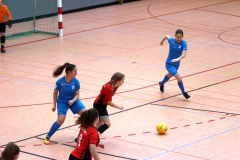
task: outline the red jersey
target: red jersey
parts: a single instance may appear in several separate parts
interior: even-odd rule
[[[71,154],[75,156],[77,158],[84,160],[91,160],[92,158],[90,151],[90,144],[95,144],[97,146],[99,142],[99,135],[97,129],[93,126],[89,126],[87,127],[81,127],[79,133],[78,138],[78,142],[75,148],[72,152]]]
[[[10,11],[9,10],[7,6],[6,5],[2,5],[0,8],[0,23],[6,22],[5,21],[5,13],[8,17],[8,20],[12,20]]]
[[[117,87],[113,89],[112,88],[112,82],[109,82],[103,86],[101,91],[100,92],[100,93],[96,99],[95,99],[94,103],[96,104],[100,104],[107,105],[107,101],[112,101],[112,97],[115,93],[117,91],[118,87]]]

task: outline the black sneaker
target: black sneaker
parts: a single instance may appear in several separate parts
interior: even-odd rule
[[[77,143],[77,137],[74,141]]]
[[[163,92],[164,92],[164,87],[161,83],[161,81],[159,81],[160,91]]]
[[[6,52],[3,46],[1,49],[2,54],[3,53],[5,53]]]
[[[187,93],[186,91],[184,94],[183,92],[183,96],[187,99],[191,97],[187,94]]]

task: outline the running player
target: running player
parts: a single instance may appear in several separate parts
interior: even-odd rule
[[[62,74],[62,73],[65,68],[66,75],[58,79],[55,86],[53,94],[53,104],[52,111],[54,112],[56,109],[56,104],[57,102],[58,117],[56,122],[54,122],[50,130],[44,140],[44,144],[50,144],[50,138],[60,127],[64,122],[65,120],[68,109],[70,109],[71,110],[73,114],[77,114],[81,115],[84,110],[85,112],[85,107],[79,98],[79,94],[80,84],[77,78],[75,78],[77,74],[77,69],[75,65],[73,64],[65,63],[64,65],[57,67],[53,74],[53,77],[57,77]]]
[[[93,106],[93,107],[97,109],[99,114],[99,121],[97,125],[98,130],[100,134],[101,134],[110,127],[111,123],[110,122],[109,116],[107,111],[107,107],[108,105],[112,107],[117,108],[121,110],[123,110],[123,107],[117,105],[112,102],[112,97],[116,92],[119,86],[122,86],[124,82],[125,77],[122,73],[118,72],[116,72],[111,78],[111,80],[103,86],[98,96],[95,100]]]
[[[177,79],[179,88],[181,89],[183,96],[187,99],[191,97],[185,92],[184,87],[181,76],[179,75],[178,70],[178,69],[180,65],[180,61],[186,56],[187,48],[188,50],[187,43],[184,39],[183,41],[183,31],[180,29],[178,29],[175,33],[175,38],[169,37],[171,36],[166,35],[160,43],[160,45],[163,45],[163,42],[167,39],[170,47],[169,54],[165,64],[166,68],[168,72],[165,76],[163,80],[159,82],[161,92],[164,92],[164,84],[173,76]]]
[[[99,143],[99,134],[96,128],[99,118],[98,112],[96,109],[92,108],[88,110],[85,110],[82,114],[75,122],[75,124],[80,124],[80,130],[78,136],[78,141],[75,148],[72,152],[69,157],[69,160],[91,160],[93,156],[94,160],[100,160],[100,159],[96,150],[96,148]]]

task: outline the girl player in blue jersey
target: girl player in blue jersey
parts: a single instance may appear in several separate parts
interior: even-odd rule
[[[187,99],[191,97],[185,92],[184,87],[181,76],[179,74],[177,70],[178,70],[180,64],[180,60],[184,58],[186,56],[187,48],[188,50],[187,43],[184,39],[183,41],[183,31],[180,29],[178,29],[175,33],[175,38],[169,37],[171,36],[166,35],[160,43],[161,46],[165,40],[168,40],[170,51],[169,49],[169,54],[165,65],[168,72],[165,76],[163,80],[159,82],[161,92],[164,92],[164,84],[173,76],[177,79],[179,88],[181,89],[183,96]]]
[[[77,69],[75,65],[73,64],[65,63],[64,65],[57,67],[55,71],[53,73],[53,77],[57,77],[62,74],[62,73],[65,68],[66,75],[58,79],[55,86],[53,94],[53,104],[52,111],[54,112],[56,109],[56,104],[57,102],[58,117],[56,122],[54,122],[47,135],[44,140],[44,144],[48,145],[49,143],[50,145],[50,138],[60,127],[64,122],[65,120],[68,109],[69,109],[73,112],[72,113],[81,115],[85,110],[85,107],[79,98],[79,94],[80,84],[77,78],[75,78],[77,74]]]

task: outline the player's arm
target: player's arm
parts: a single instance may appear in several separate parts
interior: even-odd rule
[[[68,103],[70,106],[79,99],[79,90],[76,90],[75,93],[75,95],[73,99],[68,102]]]
[[[107,101],[107,104],[112,107],[122,110],[123,110],[123,107],[121,106],[119,106],[115,104],[111,101]]]
[[[54,112],[56,110],[56,106],[57,100],[58,90],[54,90],[53,93],[53,106],[52,111]]]
[[[76,91],[75,92],[75,97],[72,99],[73,103],[79,99],[79,90],[78,90]]]
[[[8,8],[6,6],[6,13],[9,21],[13,20],[12,19],[11,14]]]
[[[11,21],[12,19],[11,14],[8,8],[6,6],[5,10],[6,8],[6,12],[5,13],[7,14],[8,20],[7,24],[9,28],[9,30],[12,26],[12,22]]]
[[[90,150],[91,154],[94,159],[95,160],[100,160],[99,156],[96,149],[96,144],[90,144]]]
[[[166,35],[162,40],[160,43],[160,45],[163,45],[163,43],[166,39],[170,37],[171,36]]]
[[[183,50],[182,53],[182,55],[178,58],[177,59],[173,59],[172,62],[176,62],[181,60],[182,59],[186,57],[186,54],[187,50]]]

